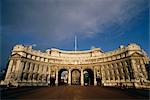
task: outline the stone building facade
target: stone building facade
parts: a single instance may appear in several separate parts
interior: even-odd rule
[[[79,85],[87,85],[85,84],[92,85],[112,86],[116,86],[125,85],[130,87],[145,88],[149,88],[150,84],[150,82],[148,79],[148,73],[146,70],[145,65],[149,63],[149,58],[139,45],[135,44],[128,44],[130,45],[126,46],[121,45],[118,49],[114,50],[115,51],[104,52],[99,48],[94,48],[90,50],[80,51],[67,51],[56,49],[55,48],[49,49],[44,52],[39,51],[37,50],[33,50],[31,46],[16,45],[13,49],[11,55],[9,59],[7,71],[4,82],[6,84],[10,84],[18,86],[47,86],[50,84],[56,85],[60,85],[61,81],[61,73],[65,70],[68,77],[67,78],[67,83],[70,85],[74,84]],[[86,78],[85,73],[88,73],[88,78]]]

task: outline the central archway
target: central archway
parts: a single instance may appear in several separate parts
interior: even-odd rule
[[[92,70],[90,69],[85,69],[83,73],[84,73],[84,85],[94,85],[94,74]]]
[[[81,74],[79,70],[77,69],[73,69],[71,73],[71,84],[74,85],[80,85],[80,78]]]

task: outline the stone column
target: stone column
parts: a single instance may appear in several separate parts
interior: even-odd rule
[[[117,74],[117,79],[120,80],[120,75],[118,67],[116,70]]]
[[[33,63],[31,62],[30,64],[29,73],[32,73],[33,71]]]
[[[106,65],[107,77],[110,82],[110,76],[111,78],[110,74],[110,70],[108,65]]]
[[[42,82],[46,82],[46,78],[45,80],[46,76],[46,72],[47,66],[43,65],[43,70],[42,74],[43,72]]]
[[[29,73],[30,75],[29,80],[32,81],[33,79],[33,63],[31,61],[30,66]]]
[[[16,66],[16,61],[13,61],[14,63],[12,67],[12,72],[15,72]]]
[[[29,67],[29,62],[26,61],[25,67],[23,71],[23,72],[27,72]]]
[[[119,68],[118,67],[116,63],[114,64],[116,73],[117,80],[120,80]]]
[[[114,71],[115,79],[116,81],[118,79],[117,75],[117,71],[115,67]]]
[[[96,69],[94,67],[94,85],[97,85],[96,76]]]
[[[36,73],[37,71],[37,64],[35,62],[33,69],[33,73]]]
[[[40,78],[42,74],[42,67],[44,67],[40,64],[39,63],[38,72],[38,76],[37,81],[40,82],[41,82],[41,79]]]
[[[144,62],[141,58],[140,63],[143,76],[144,74],[145,79],[149,78],[148,77],[148,76],[145,66]]]
[[[115,80],[119,79],[117,77],[117,73],[115,64],[112,64],[114,70],[114,74]]]
[[[84,72],[83,74],[83,69],[81,69],[81,86],[84,86],[84,74],[83,76]]]
[[[8,79],[9,79],[9,74],[10,76],[13,65],[13,60],[10,60],[7,71],[6,75],[5,80]]]
[[[125,80],[129,81],[130,79],[130,75],[129,77],[130,74],[128,68],[128,67],[126,60],[123,64],[125,72],[125,76],[128,78]]]
[[[125,72],[124,72],[122,63],[120,61],[120,66],[121,68],[120,69],[122,77],[122,80],[125,81]]]
[[[126,71],[127,79],[129,82],[130,78],[130,74],[128,69],[126,65],[126,69],[125,67]]]
[[[104,71],[104,66],[101,67],[102,78],[102,82],[103,84],[106,79],[105,70]]]
[[[111,70],[112,72],[112,76],[114,82],[115,80],[115,74],[113,69]]]
[[[136,80],[140,79],[139,78],[138,74],[138,70],[136,66],[136,62],[135,59],[131,59],[131,66],[133,70],[133,75]]]
[[[22,79],[24,82],[27,78],[26,79],[27,75],[26,77],[29,65],[29,62],[27,61],[25,62],[23,63],[25,63],[25,67],[23,69],[23,75]]]
[[[37,70],[37,65],[38,64],[34,63],[33,70],[33,76],[32,81],[35,82],[36,82]]]
[[[115,66],[111,65],[111,69],[112,77],[113,81],[115,81],[115,76],[114,67]]]
[[[20,68],[21,62],[20,58],[19,60],[17,60],[15,72],[18,73],[18,72]]]
[[[16,61],[16,65],[14,69],[14,73],[15,71],[14,75],[14,79],[17,80],[18,80],[18,75],[21,63],[21,60],[20,59]]]
[[[58,69],[56,69],[56,73],[55,80],[55,85],[58,86]]]
[[[68,78],[68,84],[71,85],[71,69],[69,69]]]
[[[20,66],[18,67],[20,67],[18,71],[18,75],[17,80],[20,81],[21,81],[21,76],[23,71],[24,63],[25,62],[20,62]]]
[[[48,66],[48,74],[47,81],[50,85],[50,75],[51,73],[50,66]]]

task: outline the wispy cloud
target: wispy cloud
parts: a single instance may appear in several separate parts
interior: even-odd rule
[[[82,38],[92,37],[98,34],[104,33],[108,28],[115,24],[120,26],[130,22],[131,19],[145,9],[145,5],[147,4],[148,0],[6,0],[3,2],[2,19],[2,31],[5,32],[20,33],[34,33],[38,35],[38,34],[42,34],[46,37],[45,38],[49,37],[50,39],[54,39],[62,41],[62,40],[66,40],[72,37],[76,34],[77,34],[84,37]]]

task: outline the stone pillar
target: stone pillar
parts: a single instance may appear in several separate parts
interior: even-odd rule
[[[69,69],[68,78],[68,84],[71,85],[71,69]]]
[[[15,72],[16,66],[16,61],[14,61],[14,63],[12,67],[12,72]]]
[[[109,65],[111,66],[111,70],[112,76],[113,81],[115,81],[115,77],[114,66],[113,65]]]
[[[12,67],[14,67],[13,71],[14,69],[14,79],[17,80],[18,80],[18,76],[19,70],[21,64],[21,60],[20,59],[16,61],[16,65]]]
[[[25,67],[23,71],[23,72],[27,72],[29,67],[29,62],[26,61]]]
[[[125,72],[124,72],[122,63],[120,61],[120,69],[122,77],[122,80],[125,81]]]
[[[147,78],[148,80],[148,74],[145,67],[144,61],[141,59],[140,62],[142,72],[146,80]]]
[[[120,78],[121,81],[123,78],[121,68],[120,63],[118,63],[118,70]]]
[[[107,77],[110,82],[110,76],[111,78],[110,74],[110,70],[109,66],[106,66],[107,76]]]
[[[116,69],[118,81],[119,79],[120,81],[120,77],[119,68]]]
[[[58,86],[58,69],[56,69],[56,73],[55,80],[55,85]]]
[[[6,75],[5,80],[8,79],[9,79],[9,74],[10,76],[13,65],[13,60],[10,60],[7,71]]]
[[[50,66],[48,66],[48,77],[47,81],[50,85],[50,78],[51,74],[50,76],[51,72]]]
[[[24,63],[25,62],[20,62],[20,66],[18,67],[20,67],[18,71],[18,75],[17,80],[20,81],[21,81],[21,76],[23,71]]]
[[[29,61],[28,63],[27,61],[23,63],[25,63],[24,67],[25,66],[23,69],[23,75],[22,79],[23,81],[27,80],[26,76],[27,78],[27,73],[29,65]]]
[[[131,59],[131,66],[133,70],[133,75],[136,80],[140,79],[139,78],[138,74],[138,70],[136,66],[136,61],[133,59]]]
[[[33,80],[35,83],[37,79],[38,68],[38,65],[35,63],[33,70],[34,75]]]
[[[102,83],[104,83],[106,79],[105,70],[104,71],[104,66],[101,67],[102,79]]]
[[[33,74],[33,63],[31,61],[29,71],[29,79],[28,77],[29,81],[31,81],[33,77],[32,78]]]
[[[114,64],[112,64],[113,69],[114,73],[115,80],[117,80],[117,75],[116,68]]]
[[[37,64],[35,63],[33,67],[33,73],[36,73],[37,71]]]
[[[115,79],[116,81],[118,79],[117,75],[117,71],[115,67],[114,71]]]
[[[83,69],[81,69],[81,86],[84,86],[84,76]]]
[[[116,63],[113,65],[115,66],[116,76],[118,81],[120,81],[120,76],[119,69]]]
[[[96,76],[96,69],[94,67],[94,85],[97,85]]]
[[[19,60],[17,60],[15,72],[18,73],[18,72],[20,68],[21,62],[20,58]]]
[[[44,65],[43,67],[43,71],[42,74],[43,72],[42,82],[46,82],[46,74],[47,66]]]
[[[33,63],[31,62],[30,64],[29,73],[32,73],[33,71]]]
[[[127,65],[125,69],[126,69],[127,80],[129,81],[130,80],[130,76],[129,69],[127,67]]]
[[[122,78],[122,80],[125,80],[125,75],[124,77],[125,74],[123,70],[123,68],[121,68]]]
[[[111,70],[112,72],[112,76],[114,82],[115,80],[115,74],[113,69]]]
[[[130,79],[130,75],[129,77],[130,74],[128,68],[128,66],[126,60],[123,64],[123,65],[125,72],[125,76],[127,77],[126,81],[129,81]]]
[[[38,72],[38,76],[37,81],[40,82],[41,82],[41,79],[40,78],[42,74],[42,67],[44,67],[40,64],[39,63]]]
[[[34,62],[33,71],[33,76],[32,81],[35,82],[36,82],[37,74],[37,70],[38,72],[37,67],[39,66],[35,63]]]
[[[111,80],[110,69],[107,69],[108,80],[110,81]]]
[[[114,66],[115,66],[116,76],[118,81],[120,81],[121,77],[119,70],[119,67],[117,63],[115,63]]]

